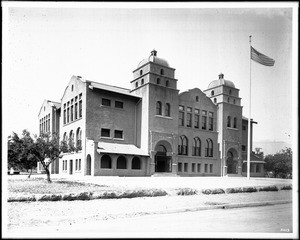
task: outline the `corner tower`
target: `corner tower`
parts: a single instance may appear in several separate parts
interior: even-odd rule
[[[222,175],[233,174],[241,175],[242,171],[242,156],[241,152],[242,136],[242,112],[241,99],[239,96],[239,89],[236,88],[233,82],[224,79],[224,74],[220,73],[218,79],[213,81],[209,84],[208,89],[203,92],[209,97],[210,97],[214,104],[216,104],[218,108],[217,125],[217,130],[219,133],[218,137],[218,141],[220,146],[221,157],[222,161]]]
[[[157,50],[152,50],[150,56],[144,59],[139,63],[137,68],[133,72],[133,79],[131,82],[131,92],[143,98],[136,111],[140,114],[141,121],[140,132],[137,137],[140,139],[140,148],[149,153],[150,159],[150,168],[148,173],[152,174],[156,172],[175,172],[177,161],[176,157],[178,128],[178,100],[177,79],[175,79],[175,69],[170,67],[167,61],[161,58],[157,57]]]

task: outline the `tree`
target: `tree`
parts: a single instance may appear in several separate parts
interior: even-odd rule
[[[8,145],[8,166],[22,170],[23,169],[28,170],[26,171],[31,170],[31,171],[28,177],[30,178],[30,177],[32,173],[32,169],[36,167],[36,160],[37,162],[36,156],[31,153],[31,151],[34,146],[34,141],[30,135],[30,132],[26,130],[23,130],[21,139],[14,131],[12,135],[13,136],[9,136]]]
[[[35,155],[37,159],[42,165],[44,168],[47,175],[47,180],[49,183],[51,182],[50,175],[49,167],[51,163],[55,161],[59,158],[61,151],[61,147],[59,143],[59,138],[57,134],[52,134],[44,133],[37,137],[33,148],[31,153]]]
[[[262,158],[264,157],[264,153],[260,150],[263,148],[256,147],[255,150],[255,155]]]
[[[273,172],[275,177],[284,178],[291,178],[292,176],[292,149],[290,148],[286,148],[275,154],[270,154],[266,156],[264,160],[265,160],[266,164],[265,165],[265,170],[267,171],[271,171]]]

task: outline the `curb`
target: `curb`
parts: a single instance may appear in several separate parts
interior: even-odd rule
[[[292,200],[280,200],[276,201],[272,201],[258,202],[242,203],[230,204],[225,204],[209,206],[204,206],[191,208],[177,209],[167,210],[150,212],[146,214],[169,214],[176,213],[191,212],[207,210],[222,209],[242,208],[247,207],[248,207],[269,206],[283,204],[287,204],[292,203]]]

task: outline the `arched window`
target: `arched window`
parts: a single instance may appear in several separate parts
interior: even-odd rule
[[[207,139],[206,142],[206,157],[213,157],[213,143],[211,139]]]
[[[167,80],[166,83],[166,87],[169,87],[169,80]]]
[[[164,75],[164,69],[161,69],[160,72],[161,75]]]
[[[162,103],[159,101],[157,101],[156,106],[156,115],[162,115]]]
[[[234,117],[233,122],[233,128],[237,128],[237,119],[238,118]]]
[[[230,88],[229,93],[230,96],[232,92],[232,91]]]
[[[233,104],[237,103],[236,102],[235,98],[233,101]]]
[[[132,169],[141,169],[141,163],[140,158],[136,157],[135,156],[132,160]]]
[[[79,127],[76,132],[76,146],[80,151],[82,147],[82,131]]]
[[[143,73],[143,70],[140,70],[140,77]]]
[[[170,104],[168,103],[166,103],[165,112],[165,116],[170,117]]]
[[[71,130],[69,136],[69,145],[70,143],[73,147],[74,145],[74,134],[73,130]]]
[[[229,115],[227,118],[227,127],[231,127],[231,117]]]
[[[103,155],[101,158],[101,168],[105,168],[110,169],[112,168],[111,159],[109,155]]]
[[[145,84],[144,83],[144,79],[141,80],[141,85]]]
[[[127,167],[127,161],[125,157],[123,156],[119,156],[117,159],[117,169],[126,169]]]
[[[193,146],[193,156],[201,156],[201,141],[199,137],[195,137],[194,139]]]
[[[160,82],[160,78],[157,78],[157,83],[159,86]]]
[[[162,153],[166,153],[167,151],[166,147],[162,145],[158,145],[160,146],[157,146],[156,151]]]
[[[199,96],[196,96],[196,102],[199,102]]]
[[[230,102],[230,98],[228,96],[228,104]]]
[[[214,99],[214,103],[217,103],[217,99],[215,97]]]
[[[180,136],[179,140],[178,151],[178,155],[188,155],[188,141],[187,137],[183,135],[184,136]]]
[[[211,93],[212,97],[214,94],[214,90],[212,90]]]
[[[138,82],[135,83],[136,89],[138,86]]]
[[[67,141],[68,137],[67,139],[67,133],[65,132],[63,136],[63,141]]]

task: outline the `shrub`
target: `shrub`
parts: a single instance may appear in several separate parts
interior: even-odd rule
[[[37,197],[37,201],[59,201],[63,198],[62,197],[61,195],[50,194],[48,195],[38,195]]]
[[[259,187],[259,191],[278,191],[278,190],[277,186],[262,186],[264,187]]]
[[[242,190],[244,192],[257,192],[258,190],[254,187],[243,187]]]
[[[282,190],[292,190],[292,185],[284,185],[286,186],[282,186],[281,189]]]
[[[188,188],[182,188],[178,190],[177,190],[176,194],[179,195],[193,195],[197,194],[197,190]]]
[[[239,193],[243,192],[243,189],[239,187],[237,188],[229,188],[225,189],[225,191],[227,194],[234,193]]]

